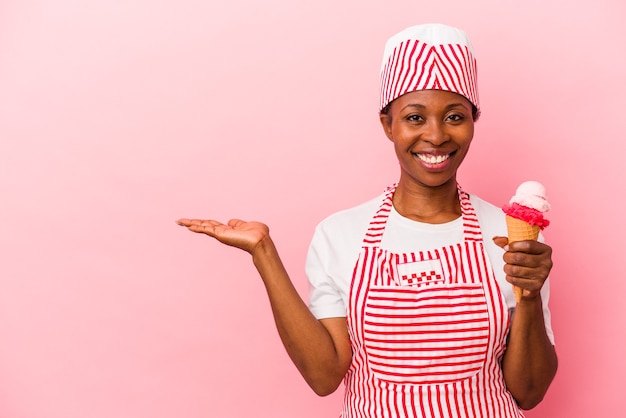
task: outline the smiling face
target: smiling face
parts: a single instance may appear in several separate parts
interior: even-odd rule
[[[455,93],[439,90],[423,90],[407,93],[392,102],[387,113],[379,115],[386,135],[393,143],[401,169],[400,183],[407,186],[416,186],[421,188],[456,187],[456,172],[467,154],[474,132],[474,122],[471,103],[464,97]]]

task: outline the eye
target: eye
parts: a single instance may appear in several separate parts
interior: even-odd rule
[[[463,114],[459,114],[455,113],[448,116],[446,119],[453,122],[460,122],[464,120],[465,118]]]
[[[405,119],[408,121],[413,122],[418,122],[423,120],[423,119],[420,115],[416,114],[408,114]]]

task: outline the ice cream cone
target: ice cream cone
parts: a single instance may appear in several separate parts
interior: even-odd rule
[[[507,225],[508,235],[509,242],[521,241],[526,240],[537,240],[541,229],[539,226],[530,224],[525,221],[506,215],[506,221]]]
[[[551,206],[548,202],[545,188],[541,183],[534,181],[526,181],[519,185],[514,196],[510,199],[509,203],[503,206],[502,209],[506,215],[506,219],[509,243],[526,240],[538,240],[539,232],[549,225],[549,221],[542,215],[549,210]],[[516,300],[519,304],[522,296],[523,290],[514,286],[514,292]]]
[[[526,240],[537,240],[541,229],[540,226],[532,225],[522,220],[506,215],[505,217],[507,226],[509,243]],[[522,296],[522,289],[514,285],[514,292],[517,303],[519,302]]]

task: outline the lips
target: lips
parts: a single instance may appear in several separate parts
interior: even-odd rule
[[[443,152],[440,150],[433,152],[414,152],[413,154],[421,163],[422,167],[431,172],[438,172],[446,169],[451,163],[451,157],[454,155],[455,151]]]
[[[450,155],[451,154],[441,154],[437,155],[429,154],[424,154],[416,153],[417,157],[422,161],[429,164],[439,164],[449,159]]]

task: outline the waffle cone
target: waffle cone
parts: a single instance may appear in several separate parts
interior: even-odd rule
[[[507,226],[509,243],[518,241],[529,240],[537,240],[540,232],[540,227],[535,225],[531,225],[525,221],[506,215],[506,222]],[[514,293],[517,302],[520,302],[522,295],[522,289],[514,285]]]
[[[525,221],[506,215],[506,219],[508,234],[509,243],[517,241],[530,240],[537,240],[540,232],[540,227],[535,225],[531,225]]]

